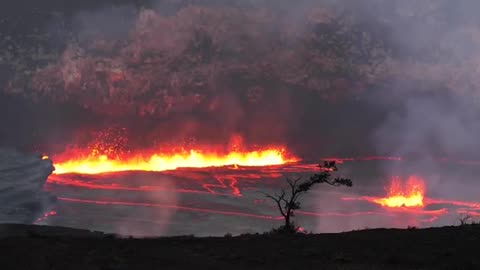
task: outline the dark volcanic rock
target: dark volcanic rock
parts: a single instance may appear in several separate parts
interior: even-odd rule
[[[247,235],[235,237],[211,237],[207,238],[185,237],[173,237],[153,239],[120,239],[112,236],[65,228],[41,226],[12,226],[0,226],[0,231],[4,228],[12,233],[11,237],[3,238],[0,242],[0,264],[3,269],[172,269],[272,269],[279,270],[283,269],[370,270],[395,270],[430,269],[434,270],[467,269],[475,270],[480,268],[480,263],[477,250],[480,229],[478,225],[467,226],[404,230],[386,229],[368,230],[336,234],[300,235],[296,236],[268,235]],[[26,236],[21,233],[26,231],[30,232]]]
[[[0,150],[0,223],[32,223],[43,214],[43,212],[54,199],[49,193],[43,190],[43,186],[49,176],[52,172],[54,168],[51,160],[44,159],[39,155],[27,155],[11,150]]]

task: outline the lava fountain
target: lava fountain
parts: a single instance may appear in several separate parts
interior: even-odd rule
[[[222,153],[211,151],[193,150],[173,152],[169,151],[150,154],[142,153],[135,154],[122,158],[118,157],[112,158],[107,155],[97,155],[93,152],[85,156],[71,154],[58,158],[59,162],[55,162],[55,174],[75,173],[86,174],[96,174],[110,172],[133,171],[160,171],[173,170],[182,167],[194,168],[217,167],[230,165],[251,166],[257,166],[280,165],[298,161],[298,159],[289,156],[284,148],[278,147],[274,147],[268,149],[252,151],[230,151],[226,153]]]
[[[405,209],[416,208],[422,208],[426,205],[425,201],[426,185],[424,179],[417,176],[410,176],[404,184],[400,177],[393,177],[389,187],[387,187],[387,195],[384,197],[373,197],[369,196],[355,197],[344,197],[343,200],[348,201],[362,200],[377,204],[383,207],[392,209],[395,208]]]
[[[388,189],[388,196],[383,198],[376,198],[372,199],[372,201],[383,206],[392,208],[397,207],[424,207],[425,183],[422,178],[415,176],[410,176],[403,187],[400,177],[394,177]]]

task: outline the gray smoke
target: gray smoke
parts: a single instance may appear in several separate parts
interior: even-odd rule
[[[477,1],[391,1],[387,9],[360,9],[359,15],[366,20],[381,24],[387,25],[390,31],[389,40],[393,44],[392,57],[387,64],[389,83],[379,87],[378,92],[371,100],[373,105],[385,108],[385,117],[371,133],[371,141],[379,155],[403,156],[409,162],[387,164],[380,169],[382,175],[397,175],[405,178],[413,174],[424,177],[427,183],[427,195],[434,197],[445,197],[455,199],[475,199],[474,193],[478,190],[475,185],[478,172],[477,165],[471,161],[479,160],[480,133],[478,101],[479,95],[479,53],[480,49],[479,34],[475,26],[479,19],[471,12],[479,7]],[[375,1],[367,1],[370,5]]]

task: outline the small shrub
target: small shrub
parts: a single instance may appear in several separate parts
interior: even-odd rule
[[[268,232],[264,233],[267,235],[304,235],[306,234],[309,233],[305,231],[300,228],[295,226],[294,223],[291,223],[290,226],[283,225],[279,227],[275,228],[273,228]],[[312,232],[311,232],[308,234],[312,234]]]

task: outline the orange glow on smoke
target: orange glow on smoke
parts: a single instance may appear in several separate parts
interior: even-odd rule
[[[61,158],[59,162],[55,162],[55,174],[75,173],[88,174],[95,174],[111,172],[130,171],[160,171],[173,170],[182,167],[198,168],[209,167],[216,167],[229,165],[242,166],[258,166],[279,165],[299,160],[295,158],[287,157],[286,152],[283,148],[270,148],[270,149],[255,151],[233,151],[223,154],[216,152],[208,152],[196,150],[184,151],[173,153],[135,154],[124,158],[111,158],[106,155],[101,155],[89,154],[84,157],[75,155]]]
[[[397,177],[393,179],[390,186],[388,190],[388,196],[384,198],[377,198],[372,201],[386,207],[420,207],[424,206],[425,183],[421,178],[411,175],[403,187],[399,178]]]

